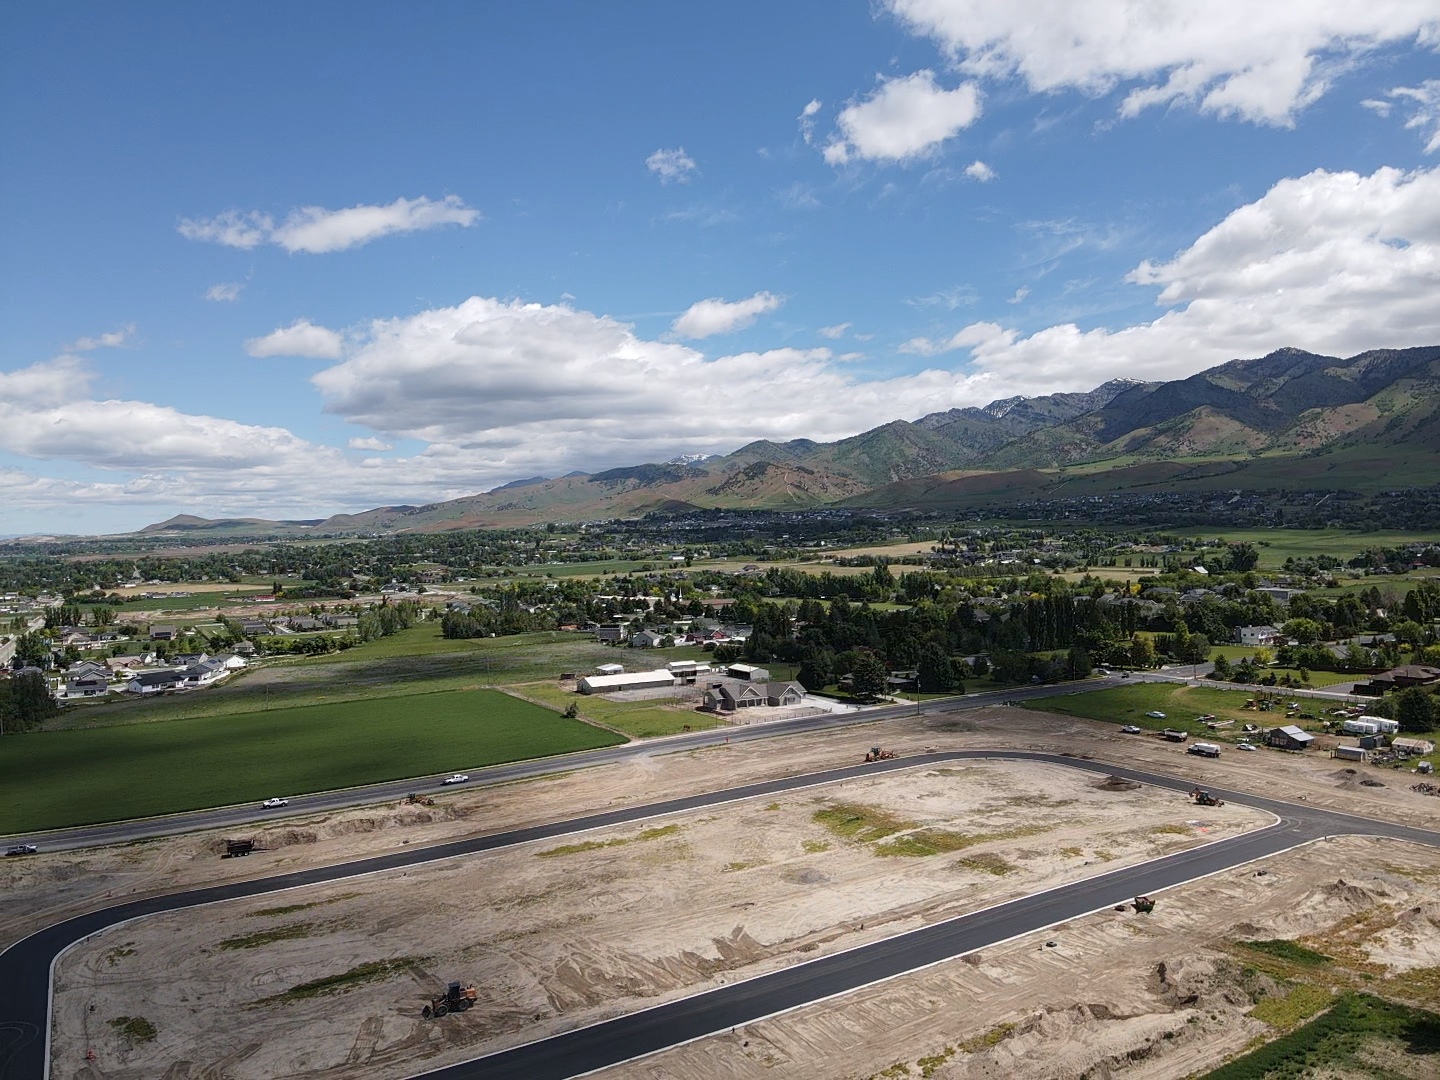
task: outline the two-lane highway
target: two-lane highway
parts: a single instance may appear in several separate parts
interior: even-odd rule
[[[1218,791],[1222,798],[1269,811],[1279,820],[1273,826],[1079,882],[669,1004],[436,1071],[448,1080],[512,1077],[570,1077],[902,974],[1119,902],[1138,893],[1151,893],[1328,835],[1363,834],[1384,836],[1440,847],[1440,834],[1235,792]],[[508,846],[869,775],[963,759],[1037,760],[1105,775],[1115,774],[1176,791],[1187,791],[1193,782],[1085,760],[1028,751],[973,750],[945,752],[784,778],[300,872],[145,899],[80,916],[35,933],[0,954],[0,1080],[35,1080],[46,1075],[49,990],[52,964],[65,949],[104,928],[137,917],[472,854]]]

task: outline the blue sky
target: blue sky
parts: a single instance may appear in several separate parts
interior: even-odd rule
[[[732,449],[754,438],[836,438],[894,419],[1007,396],[1089,388],[1111,377],[1171,378],[1289,344],[1344,356],[1371,347],[1440,343],[1440,53],[1440,9],[1430,2],[1247,4],[1152,4],[1144,21],[1118,3],[896,0],[890,4],[593,5],[341,4],[222,6],[6,5],[0,18],[0,533],[125,530],[178,512],[304,516],[475,493],[511,479]]]

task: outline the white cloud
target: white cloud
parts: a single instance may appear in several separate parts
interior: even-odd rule
[[[1404,126],[1408,129],[1419,129],[1423,136],[1429,134],[1424,152],[1433,153],[1440,149],[1440,80],[1426,80],[1417,88],[1398,87],[1389,91],[1389,95],[1411,105],[1412,113]],[[1388,115],[1388,111],[1381,115]]]
[[[803,139],[807,145],[812,144],[814,135],[815,123],[815,117],[822,108],[822,104],[819,99],[813,99],[806,104],[797,118]]]
[[[829,326],[822,327],[816,332],[821,336],[831,340],[839,340],[852,325],[849,321]]]
[[[1074,324],[1051,326],[1027,337],[993,323],[973,323],[947,339],[912,338],[901,350],[926,357],[964,348],[1002,394],[1085,389],[1119,375],[1145,379],[1176,379],[1233,358],[1258,356],[1287,345],[1340,357],[1375,348],[1423,345],[1440,340],[1440,307],[1433,302],[1440,285],[1440,168],[1407,173],[1384,167],[1369,176],[1320,170],[1276,183],[1259,201],[1240,207],[1167,263],[1142,262],[1128,277],[1134,284],[1159,287],[1158,302],[1172,309],[1154,320],[1113,331],[1102,327],[1084,332]]]
[[[295,209],[278,226],[270,216],[261,212],[228,211],[209,219],[182,219],[177,230],[188,239],[214,242],[248,251],[267,241],[290,252],[327,253],[359,246],[386,235],[431,229],[447,225],[470,226],[480,219],[480,211],[466,206],[458,196],[451,195],[439,200],[399,198],[387,205],[359,205],[334,211],[314,205]]]
[[[135,323],[128,323],[116,330],[93,337],[83,337],[66,346],[67,351],[76,352],[85,352],[103,348],[122,347],[132,339],[136,331]]]
[[[939,87],[931,70],[920,70],[911,75],[882,80],[880,87],[866,100],[848,105],[837,116],[838,131],[824,149],[825,160],[834,165],[844,164],[853,158],[889,162],[905,162],[921,157],[974,122],[981,113],[978,89],[974,83],[965,83],[951,91]]]
[[[233,302],[237,301],[244,287],[243,283],[233,282],[229,283],[220,283],[212,286],[205,292],[205,299],[214,302]]]
[[[645,163],[649,171],[658,175],[663,185],[672,182],[687,183],[691,174],[697,171],[697,163],[681,148],[672,149],[658,149],[647,158]]]
[[[1029,287],[1019,287],[1012,296],[1008,299],[1007,303],[1013,304],[1017,304],[1021,302],[1030,294],[1031,290]]]
[[[964,169],[965,175],[983,183],[994,179],[997,175],[991,167],[981,160],[976,160]]]
[[[176,229],[189,240],[212,242],[244,250],[251,250],[265,241],[274,227],[273,217],[259,212],[243,212],[231,210],[207,219],[182,219]]]
[[[1309,0],[1257,4],[1247,0],[1213,0],[1201,5],[1179,0],[1120,3],[1109,0],[1039,0],[1026,4],[995,3],[990,0],[889,0],[889,7],[916,32],[934,38],[964,73],[983,78],[1021,78],[1034,93],[1072,89],[1098,97],[1120,85],[1137,83],[1122,102],[1121,115],[1132,116],[1149,106],[1183,102],[1210,113],[1268,124],[1290,125],[1294,114],[1327,92],[1333,75],[1378,46],[1412,40],[1425,47],[1440,44],[1440,14],[1433,0],[1383,0],[1366,4],[1345,0]]]
[[[291,356],[322,359],[338,359],[342,354],[344,341],[340,333],[315,324],[306,319],[300,319],[287,327],[279,328],[264,336],[247,340],[244,348],[251,357],[261,358],[277,356]]]
[[[348,440],[347,448],[353,450],[386,451],[393,449],[392,445],[374,437],[355,437]]]
[[[751,325],[759,315],[778,309],[784,303],[784,297],[763,291],[740,301],[728,302],[719,298],[704,299],[694,304],[673,322],[672,331],[679,336],[694,339],[703,339],[714,335],[730,333]]]

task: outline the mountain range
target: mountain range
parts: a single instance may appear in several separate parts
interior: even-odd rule
[[[421,506],[394,506],[312,520],[204,519],[183,515],[147,527],[142,533],[273,532],[278,534],[440,530],[607,518],[700,508],[806,508],[824,505],[953,510],[1010,500],[1189,489],[1379,490],[1440,484],[1440,346],[1373,351],[1342,359],[1286,348],[1257,359],[1234,360],[1181,380],[1151,383],[1116,379],[1089,392],[1013,398],[888,423],[834,443],[755,441],[723,457],[696,456],[555,478],[531,477],[477,495]]]

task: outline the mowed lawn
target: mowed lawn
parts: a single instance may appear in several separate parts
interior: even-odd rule
[[[11,735],[0,739],[0,835],[148,816],[354,786],[614,745],[624,738],[495,690],[465,690],[383,698],[191,719]]]
[[[1130,685],[1024,702],[1026,708],[1124,724],[1132,724],[1152,732],[1173,727],[1216,742],[1244,738],[1241,726],[1247,722],[1266,728],[1293,722],[1308,727],[1308,721],[1284,720],[1285,708],[1269,711],[1245,709],[1244,704],[1262,690],[1285,701],[1283,688],[1258,688],[1254,691],[1220,690],[1199,686],[1168,683],[1138,683]],[[1196,720],[1201,714],[1214,714],[1217,718],[1236,720],[1233,726],[1215,733]],[[1305,711],[1316,713],[1332,704],[1314,699],[1297,699]],[[1150,718],[1144,714],[1151,711],[1165,712],[1165,719]]]

